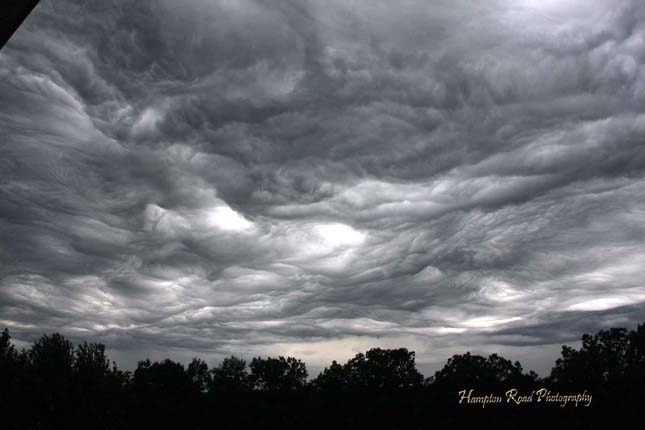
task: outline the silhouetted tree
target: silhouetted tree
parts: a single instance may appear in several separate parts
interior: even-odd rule
[[[45,378],[53,378],[60,379],[64,377],[70,378],[74,361],[74,348],[72,342],[66,339],[60,333],[55,333],[51,335],[44,335],[35,341],[28,353],[29,365],[40,375]]]
[[[415,353],[404,348],[390,349],[373,348],[367,351],[364,355],[359,353],[347,363],[346,368],[349,374],[349,383],[373,389],[383,389],[387,390],[420,387],[424,377],[416,370]]]
[[[193,423],[197,416],[191,412],[199,402],[201,390],[194,382],[192,378],[181,363],[167,359],[160,362],[152,362],[148,360],[140,361],[132,377],[133,398],[138,420],[138,425],[145,426],[156,426],[187,425]]]
[[[422,386],[423,377],[416,368],[415,353],[404,348],[392,349],[373,348],[364,353],[359,353],[342,366],[335,361],[321,372],[311,383],[319,398],[321,419],[330,418],[324,414],[324,410],[334,410],[346,417],[355,425],[370,427],[379,426],[387,426],[391,428],[403,427],[410,424],[416,415],[415,409],[417,392]],[[326,421],[327,426],[334,426],[334,420]]]
[[[279,358],[263,358],[257,357],[253,359],[250,365],[250,382],[255,389],[262,391],[288,391],[303,388],[308,374],[304,363],[296,358],[279,356]]]
[[[187,375],[194,387],[194,389],[200,392],[206,392],[211,384],[211,375],[209,371],[207,363],[202,360],[198,358],[194,358],[189,364],[186,371]]]
[[[84,342],[76,347],[74,359],[74,369],[81,379],[85,381],[100,380],[104,378],[108,375],[110,368],[110,362],[105,353],[105,346],[102,344]]]
[[[640,324],[637,328],[628,334],[628,344],[625,355],[625,365],[624,376],[622,382],[624,389],[624,395],[630,399],[630,404],[637,405],[641,405],[645,404],[645,324]]]
[[[522,366],[518,361],[514,363],[496,354],[492,354],[486,358],[480,355],[472,355],[468,352],[464,354],[457,354],[451,357],[443,368],[435,373],[429,382],[437,386],[443,386],[462,389],[473,387],[489,390],[493,390],[507,386],[520,387],[533,384],[538,377],[535,373],[524,374]]]
[[[0,364],[4,364],[8,362],[14,362],[17,356],[17,352],[14,346],[10,341],[11,337],[7,328],[5,328],[0,335]]]
[[[625,357],[626,367],[629,373],[633,373],[634,372],[642,375],[645,368],[645,324],[640,324],[637,328],[628,334],[628,345],[626,349]]]
[[[344,387],[362,388],[372,390],[388,390],[421,387],[424,377],[417,371],[415,361],[415,353],[404,348],[394,349],[386,349],[374,348],[369,350],[365,354],[359,353],[344,365],[340,365],[335,360],[330,367],[324,369],[319,376],[312,381],[313,385],[322,389],[332,389]]]
[[[94,428],[112,429],[122,427],[124,423],[124,417],[121,411],[123,407],[122,401],[124,384],[123,373],[117,370],[115,363],[111,369],[104,344],[84,342],[76,347],[73,366],[74,376],[74,401],[76,408],[76,420],[82,420],[92,422]]]
[[[613,328],[608,330],[601,330],[596,335],[583,334],[582,339],[582,346],[579,350],[566,346],[562,347],[562,357],[556,360],[556,364],[550,375],[551,381],[560,387],[572,389],[592,389],[601,386],[609,381],[618,379],[625,371],[627,367],[627,357],[630,338],[625,328]]]
[[[645,325],[640,325],[634,330],[629,332],[623,328],[611,328],[607,330],[601,330],[594,335],[586,334],[582,336],[582,344],[580,350],[563,345],[561,357],[557,359],[549,377],[545,382],[555,390],[567,392],[581,392],[585,390],[592,393],[598,413],[589,420],[595,426],[602,427],[619,425],[619,419],[626,423],[642,418],[641,409],[645,399]],[[606,415],[605,411],[612,411]]]
[[[74,408],[72,401],[74,350],[72,342],[68,340],[58,333],[50,335],[44,335],[35,341],[25,354],[26,364],[25,371],[23,375],[26,386],[24,388],[30,393],[31,401],[28,413],[29,419],[35,420],[34,426],[39,427],[46,426],[63,428],[66,422],[71,421],[74,415]]]
[[[312,386],[323,391],[332,391],[337,392],[349,386],[350,380],[349,378],[350,374],[345,367],[334,360],[330,366],[326,368],[315,378],[311,382]]]
[[[7,328],[5,328],[0,335],[0,419],[10,428],[14,428],[14,422],[10,417],[16,413],[16,409],[17,397],[21,390],[20,381],[18,377],[18,373],[21,369],[22,365],[19,355],[11,341],[11,337]]]
[[[252,388],[249,375],[247,371],[246,361],[235,356],[231,356],[224,359],[222,363],[217,367],[211,370],[211,380],[209,392],[213,393],[218,392],[236,393],[245,392]]]

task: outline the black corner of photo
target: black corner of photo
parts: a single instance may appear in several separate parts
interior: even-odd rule
[[[0,3],[0,50],[3,47],[26,18],[30,14],[34,7],[38,4],[39,0],[2,0]]]

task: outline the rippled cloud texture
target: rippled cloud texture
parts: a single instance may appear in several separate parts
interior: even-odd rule
[[[24,341],[56,329],[74,338],[106,342],[120,358],[162,355],[170,357],[291,354],[317,367],[373,346],[414,348],[422,370],[434,368],[453,353],[498,351],[540,370],[549,369],[562,343],[577,341],[581,333],[613,325],[632,326],[645,319],[645,68],[645,8],[640,0],[346,1],[231,0],[43,1],[0,53],[0,323]]]

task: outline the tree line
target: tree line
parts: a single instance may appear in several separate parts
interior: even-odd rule
[[[273,429],[346,428],[442,428],[465,425],[490,428],[507,425],[534,428],[592,428],[640,417],[645,398],[645,323],[634,329],[615,328],[583,335],[580,349],[564,346],[549,375],[543,378],[494,353],[487,357],[468,353],[453,355],[440,370],[426,379],[416,368],[415,353],[404,348],[390,349],[374,348],[359,354],[342,364],[334,361],[310,381],[305,363],[294,357],[255,357],[249,362],[232,355],[210,369],[204,360],[196,358],[186,365],[168,359],[160,361],[141,360],[133,372],[121,370],[107,357],[104,344],[84,342],[76,346],[59,333],[42,335],[27,349],[17,350],[6,328],[0,336],[0,427],[7,429],[139,429],[158,428],[209,429],[269,428]],[[587,406],[570,404],[565,407],[533,401],[519,405],[507,401],[503,394],[511,388],[527,395],[544,387],[552,394],[592,394],[594,400]],[[472,389],[477,395],[495,394],[504,398],[497,406],[459,401],[459,391]]]

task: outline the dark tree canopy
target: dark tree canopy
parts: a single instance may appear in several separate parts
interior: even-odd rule
[[[263,391],[287,391],[296,390],[304,387],[308,374],[304,363],[296,358],[279,356],[278,358],[263,358],[257,357],[253,359],[250,365],[250,380],[253,387],[258,390]]]
[[[137,368],[134,372],[132,382],[134,387],[148,392],[171,393],[179,396],[187,392],[194,387],[193,382],[182,364],[168,359],[158,362],[152,362],[148,359],[139,362]]]
[[[51,377],[56,375],[61,376],[66,376],[71,373],[74,360],[74,348],[72,342],[66,339],[58,333],[50,335],[44,335],[34,342],[27,355],[30,364],[35,371],[44,376]]]
[[[15,347],[11,343],[11,337],[9,333],[8,329],[5,328],[0,335],[0,362],[2,363],[9,362],[15,359],[16,355],[16,351]]]
[[[27,350],[17,351],[6,328],[0,335],[0,415],[3,429],[136,429],[147,428],[228,429],[251,428],[291,429],[313,428],[458,428],[462,427],[511,428],[519,426],[545,428],[595,428],[616,421],[638,418],[645,396],[645,325],[639,325],[634,331],[616,328],[583,335],[580,349],[564,346],[549,377],[540,379],[534,372],[525,372],[520,364],[495,354],[484,356],[467,353],[453,355],[442,368],[425,381],[416,367],[414,352],[404,348],[390,349],[374,348],[358,354],[343,364],[334,361],[312,380],[308,382],[306,364],[293,357],[256,357],[249,363],[232,355],[211,369],[204,360],[196,358],[186,365],[168,359],[160,361],[141,360],[133,373],[121,371],[108,358],[104,344],[83,342],[77,346],[60,334],[42,335]],[[529,393],[543,387],[562,393],[592,391],[595,407],[589,410],[538,406],[509,407],[502,413],[491,408],[466,407],[457,403],[457,391],[472,388],[481,393],[503,393],[511,387]]]
[[[187,375],[193,387],[201,392],[205,392],[211,384],[211,376],[206,362],[198,358],[194,358],[189,364],[186,370]]]
[[[534,373],[524,374],[521,364],[517,362],[513,363],[496,354],[492,354],[487,357],[479,355],[472,355],[469,352],[452,356],[441,370],[436,372],[430,382],[441,385],[456,387],[483,387],[491,389],[504,385],[509,386],[524,386],[533,382],[538,376]]]
[[[77,346],[74,356],[74,368],[77,373],[84,376],[83,378],[99,379],[108,375],[110,371],[110,362],[105,352],[105,347],[103,344],[82,342],[84,343]]]
[[[235,356],[231,356],[224,359],[222,363],[217,367],[211,370],[211,391],[242,392],[247,391],[251,389],[251,384],[250,377],[247,371],[246,361]]]
[[[417,371],[415,361],[415,353],[407,350],[406,348],[390,349],[372,348],[364,354],[360,353],[348,361],[345,365],[341,365],[334,361],[330,367],[324,369],[322,373],[312,382],[322,389],[336,387],[364,388],[372,390],[388,390],[420,387],[423,381],[423,376]]]
[[[639,325],[636,330],[629,332],[623,328],[613,328],[600,331],[594,335],[586,334],[582,336],[582,346],[579,350],[566,346],[562,347],[562,357],[557,359],[550,376],[551,382],[565,388],[586,388],[591,389],[602,386],[608,383],[623,381],[635,374],[642,373],[645,348],[645,325]]]

